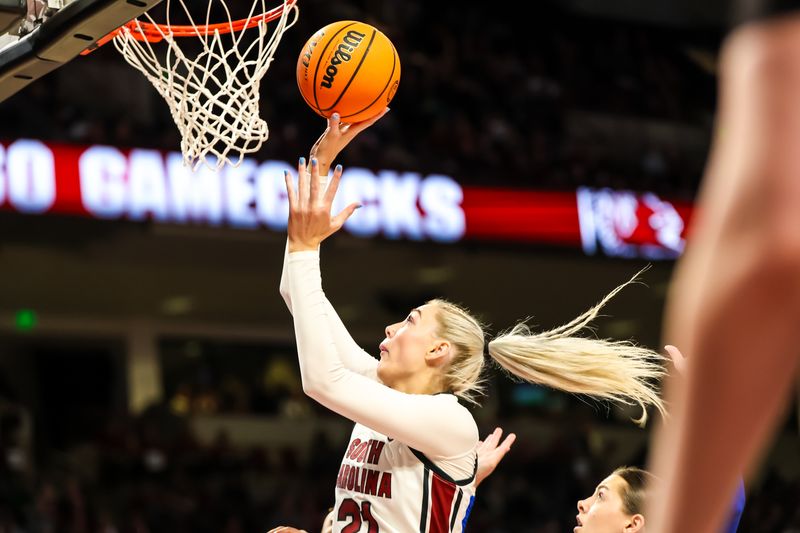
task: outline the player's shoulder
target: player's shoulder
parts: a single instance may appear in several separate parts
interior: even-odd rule
[[[459,397],[451,393],[444,392],[435,395],[435,397],[447,410],[449,416],[453,417],[452,419],[469,426],[471,431],[474,432],[476,442],[479,438],[479,433],[476,421],[471,411]]]
[[[440,402],[444,405],[446,405],[453,409],[463,410],[469,412],[463,401],[456,395],[452,393],[448,392],[441,392],[432,395],[435,400]]]

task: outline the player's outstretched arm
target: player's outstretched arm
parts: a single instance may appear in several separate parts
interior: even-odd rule
[[[392,389],[346,368],[334,341],[321,281],[318,246],[322,241],[341,227],[358,205],[351,204],[335,217],[329,212],[341,177],[341,168],[337,166],[327,190],[322,191],[317,183],[318,167],[312,162],[311,173],[307,175],[304,162],[298,166],[299,181],[296,190],[291,177],[287,172],[286,184],[290,199],[288,271],[301,376],[305,393],[333,411],[374,430],[401,441],[433,459],[461,456],[473,452],[478,440],[477,428],[471,414],[450,395],[409,394]]]
[[[686,350],[688,359],[686,379],[668,379],[666,397],[672,407],[670,421],[656,432],[649,468],[662,482],[663,492],[648,498],[648,531],[655,533],[715,533],[720,530],[741,474],[748,476],[773,433],[797,374],[800,334],[796,319],[800,314],[800,188],[797,146],[800,141],[800,106],[796,103],[800,87],[800,18],[793,16],[741,27],[723,43],[717,132],[699,200],[699,214],[685,255],[679,262],[666,309],[665,336]]]
[[[388,112],[390,108],[386,108],[383,112],[371,119],[363,122],[351,124],[342,124],[337,113],[327,120],[326,128],[311,150],[311,158],[317,158],[320,178],[327,187],[329,168],[340,152],[359,134],[374,124]],[[373,379],[377,379],[376,370],[378,361],[360,347],[351,336],[332,305],[327,299],[329,321],[336,345],[347,368]],[[292,309],[287,267],[288,251],[288,242],[287,240],[280,283],[280,292],[291,314]]]

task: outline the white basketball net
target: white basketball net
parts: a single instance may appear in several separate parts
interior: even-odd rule
[[[267,71],[284,32],[297,21],[298,10],[294,0],[284,0],[283,11],[275,21],[277,25],[268,40],[267,23],[261,19],[248,37],[249,44],[242,42],[247,29],[236,30],[225,0],[208,0],[206,25],[213,24],[209,19],[213,2],[218,1],[226,11],[230,33],[204,32],[204,27],[198,28],[183,0],[176,0],[190,20],[202,48],[197,57],[188,57],[179,46],[180,37],[174,37],[170,24],[171,0],[167,0],[167,31],[157,27],[167,47],[166,56],[160,59],[151,42],[135,40],[133,33],[137,30],[144,35],[139,19],[135,21],[135,29],[124,27],[113,40],[115,46],[130,64],[142,72],[169,104],[171,114],[180,132],[184,164],[196,169],[201,163],[218,170],[227,163],[234,166],[241,164],[244,155],[258,150],[269,134],[267,123],[259,115],[259,93],[260,81]],[[264,0],[255,0],[246,21],[256,21],[259,14],[268,12]],[[197,48],[195,38],[188,38],[193,47]],[[156,24],[149,15],[144,14],[151,24]],[[263,10],[254,14],[257,5]]]

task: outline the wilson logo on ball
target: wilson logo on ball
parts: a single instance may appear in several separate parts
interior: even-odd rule
[[[365,34],[350,30],[334,53],[319,85],[325,88],[331,88],[335,77],[338,71],[337,66],[344,62],[350,61],[352,54],[364,38]]]

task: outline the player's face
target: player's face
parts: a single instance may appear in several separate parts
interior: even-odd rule
[[[624,512],[622,500],[622,494],[628,483],[618,475],[611,475],[599,484],[592,495],[585,499],[579,501],[577,505],[578,513],[576,517],[577,525],[574,529],[574,533],[626,533],[638,530],[631,527],[631,516]]]
[[[434,306],[425,304],[412,310],[404,320],[386,327],[385,332],[386,337],[380,345],[380,362],[378,368],[378,376],[382,382],[388,386],[397,388],[411,377],[425,370],[427,366],[425,355],[435,344],[438,323],[436,317],[437,310]]]

